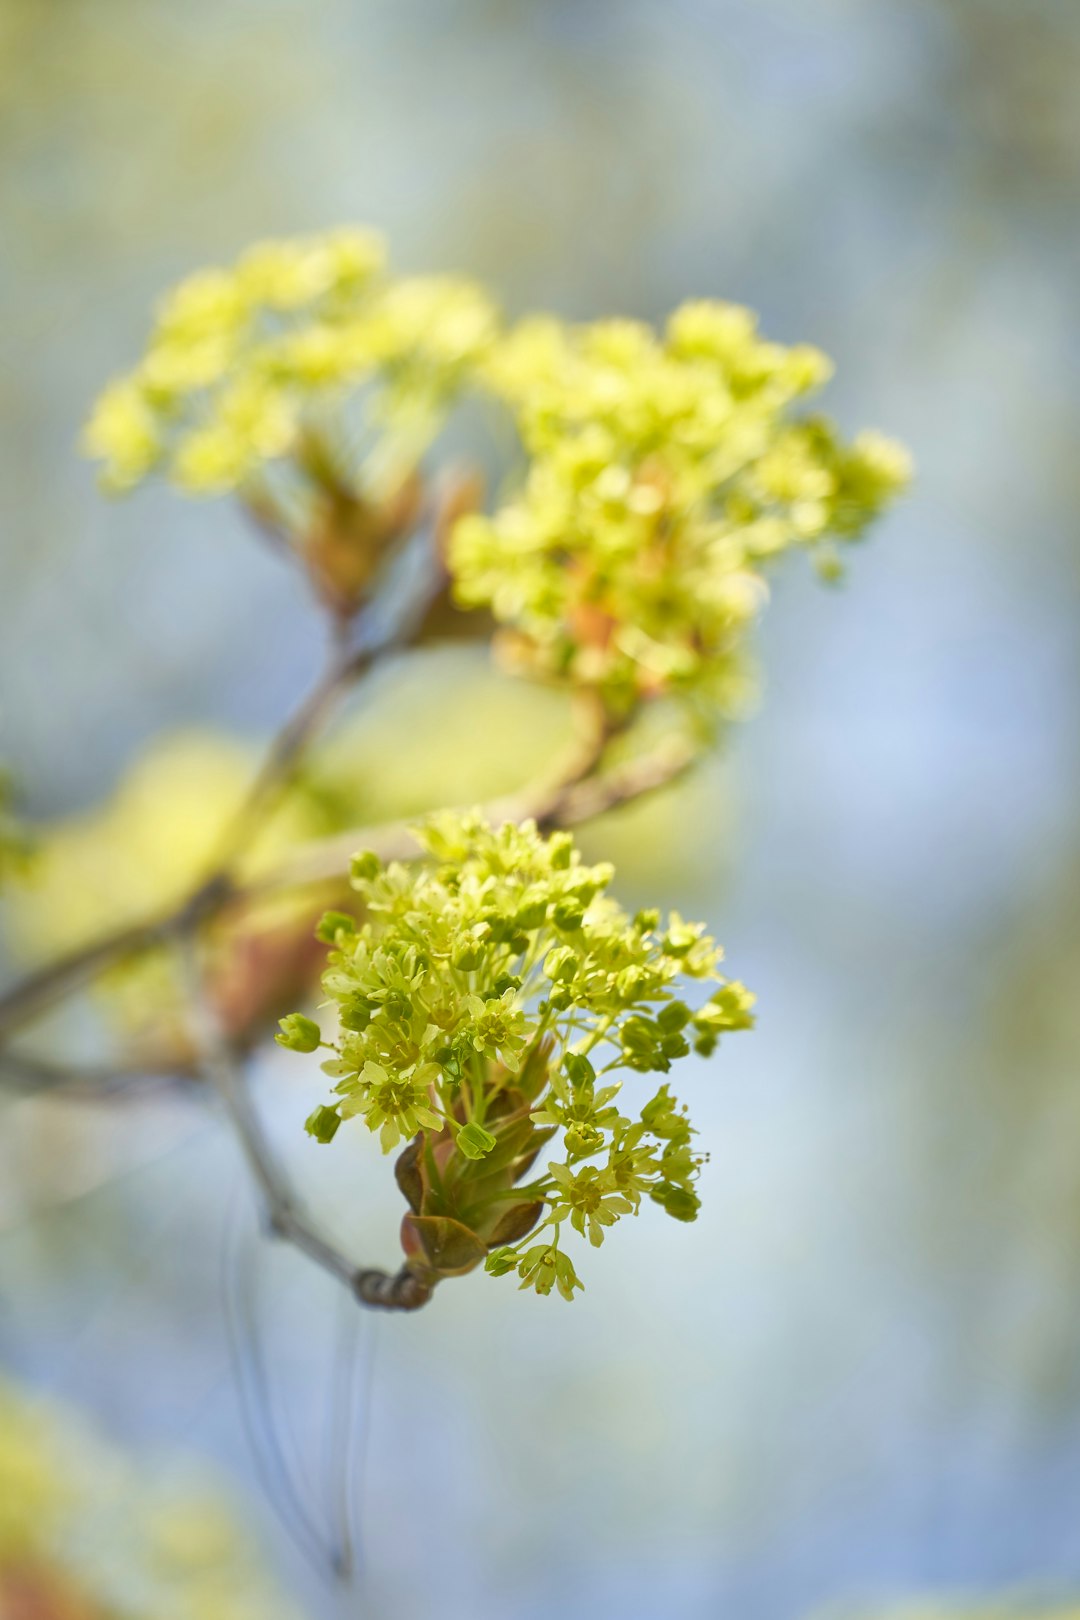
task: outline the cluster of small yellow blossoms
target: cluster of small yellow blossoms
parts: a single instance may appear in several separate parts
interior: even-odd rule
[[[746,633],[765,601],[764,564],[793,547],[811,548],[826,572],[836,568],[833,542],[855,539],[909,479],[909,459],[900,445],[870,432],[846,445],[822,417],[791,413],[830,376],[830,361],[810,346],[786,348],[759,338],[751,311],[721,302],[693,302],[673,313],[661,338],[647,325],[616,319],[574,329],[552,319],[527,319],[496,347],[486,369],[488,382],[512,408],[529,461],[523,488],[492,516],[469,515],[455,527],[451,560],[460,602],[488,607],[503,627],[503,652],[529,671],[597,688],[616,712],[662,692],[703,692],[723,711],[737,708],[747,682]]]
[[[252,488],[267,468],[290,458],[295,472],[320,481],[327,457],[339,459],[342,476],[385,489],[411,473],[473,365],[488,351],[497,330],[496,314],[485,294],[470,282],[442,277],[392,278],[386,274],[384,245],[376,232],[344,228],[315,237],[263,242],[252,247],[231,268],[202,270],[179,284],[162,302],[145,356],[133,372],[111,383],[99,400],[84,434],[86,451],[104,462],[104,482],[114,490],[126,490],[161,468],[187,493],[211,494]],[[359,414],[348,415],[349,400],[355,400]]]
[[[321,600],[344,626],[379,588],[390,558],[433,508],[423,497],[423,457],[463,389],[481,390],[512,416],[524,453],[521,479],[490,515],[470,510],[473,495],[438,504],[432,527],[459,607],[488,610],[504,660],[523,673],[598,697],[606,738],[622,732],[651,700],[675,698],[703,720],[737,714],[752,686],[749,634],[765,601],[770,561],[795,549],[810,553],[826,577],[840,569],[838,545],[856,540],[908,481],[905,450],[874,432],[847,441],[806,403],[828,379],[831,364],[816,349],[764,341],[749,310],[719,302],[690,302],[674,312],[662,333],[628,319],[576,326],[536,317],[505,331],[486,293],[468,281],[388,276],[380,238],[362,229],[255,246],[230,269],[197,273],[165,299],[144,360],[101,398],[85,435],[112,488],[127,489],[159,469],[189,493],[233,492],[299,555]],[[333,1098],[307,1121],[312,1135],[329,1142],[344,1120],[360,1117],[397,1158],[407,1267],[426,1284],[479,1266],[569,1298],[580,1284],[561,1240],[567,1228],[599,1245],[607,1228],[649,1198],[682,1221],[697,1213],[695,1133],[667,1087],[622,1112],[623,1072],[665,1071],[692,1047],[707,1055],[722,1032],[750,1026],[752,996],[718,974],[719,953],[701,927],[643,912],[630,919],[606,894],[611,867],[584,867],[567,833],[543,839],[532,824],[491,830],[476,815],[433,820],[420,835],[432,861],[413,869],[361,856],[352,870],[365,915],[328,914],[319,935],[332,951],[323,984],[337,1015],[331,1042],[301,1013],[282,1020],[280,1043],[303,1053],[329,1046]],[[713,996],[695,1011],[673,991],[679,978],[717,981]],[[545,1145],[557,1140],[563,1156],[532,1172]]]
[[[420,519],[420,461],[464,387],[482,390],[513,414],[526,455],[523,482],[494,513],[463,515],[451,529],[449,558],[458,605],[491,610],[504,660],[524,673],[592,688],[615,716],[666,693],[698,700],[704,713],[731,715],[742,709],[753,686],[748,634],[765,601],[769,560],[796,547],[809,550],[826,576],[840,570],[838,544],[856,539],[905,484],[911,468],[904,448],[874,432],[845,442],[827,420],[804,407],[832,370],[818,349],[764,341],[749,310],[723,302],[690,302],[674,312],[661,335],[642,323],[614,319],[578,327],[538,316],[505,331],[487,294],[469,280],[389,277],[377,233],[353,229],[255,245],[231,268],[196,273],[165,298],[143,362],[104,391],[86,431],[86,447],[104,460],[106,484],[123,490],[162,468],[188,493],[238,491],[256,513],[302,552],[311,578],[327,604],[347,617],[363,602],[387,553]]]
[[[491,829],[477,814],[436,816],[417,834],[433,862],[411,868],[362,855],[353,864],[353,884],[365,903],[366,922],[336,911],[325,917],[319,934],[332,948],[322,985],[337,1013],[338,1034],[327,1044],[316,1022],[297,1013],[282,1021],[280,1044],[307,1053],[329,1045],[333,1101],[312,1113],[307,1129],[321,1141],[332,1140],[344,1119],[362,1118],[388,1152],[407,1140],[397,1177],[411,1207],[402,1229],[408,1263],[427,1281],[469,1270],[483,1260],[495,1275],[512,1271],[543,1294],[555,1287],[568,1299],[580,1283],[560,1242],[565,1224],[599,1246],[608,1227],[649,1197],[680,1221],[696,1217],[699,1157],[689,1121],[665,1084],[642,1105],[621,1111],[621,1073],[665,1072],[692,1048],[707,1056],[723,1032],[750,1027],[753,996],[717,972],[721,953],[701,926],[643,911],[631,919],[606,893],[613,869],[583,864],[568,832],[543,838],[532,823]],[[713,980],[719,987],[696,1012],[672,993],[678,979]],[[558,1136],[561,1155],[530,1181],[524,1181],[543,1148]],[[543,1240],[524,1244],[540,1222]]]

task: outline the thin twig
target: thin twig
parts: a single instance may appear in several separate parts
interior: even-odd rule
[[[700,749],[690,742],[679,739],[668,741],[645,754],[605,773],[567,784],[552,810],[550,820],[538,816],[541,826],[574,827],[672,784],[686,774],[700,759]]]
[[[306,752],[350,687],[378,662],[409,644],[422,624],[433,601],[445,586],[445,575],[440,565],[430,566],[427,580],[391,629],[365,636],[357,646],[349,646],[348,626],[333,620],[330,656],[325,671],[276,736],[236,818],[224,837],[213,871],[220,876],[228,875],[244,852],[258,824],[266,818],[293,781]]]
[[[226,1231],[222,1285],[223,1305],[232,1365],[246,1436],[265,1494],[301,1553],[319,1571],[327,1561],[322,1539],[304,1503],[274,1420],[267,1368],[260,1344],[256,1316],[254,1268],[239,1244],[235,1220],[230,1218]]]
[[[76,948],[25,977],[0,998],[0,1034],[5,1038],[116,964],[159,943],[166,921],[164,917],[154,917],[116,930],[84,946]]]
[[[486,819],[493,823],[534,819],[543,831],[576,826],[675,782],[697,762],[700,752],[689,743],[667,743],[624,765],[596,775],[576,776],[554,784],[549,781],[480,807]],[[358,850],[371,850],[384,861],[413,859],[420,852],[410,820],[355,828],[307,843],[287,853],[267,873],[235,890],[238,902],[292,889],[312,887],[340,879]]]
[[[234,892],[232,869],[243,854],[253,828],[289,784],[303,754],[334,705],[365,671],[412,640],[446,578],[437,564],[391,631],[385,632],[346,652],[336,650],[327,671],[276,737],[240,811],[226,835],[213,870],[173,909],[115,930],[69,952],[19,981],[0,1000],[0,1048],[20,1029],[116,965],[152,947],[184,935],[230,900]]]
[[[344,1285],[366,1306],[407,1311],[421,1307],[431,1296],[432,1289],[406,1267],[393,1274],[381,1269],[360,1267],[321,1232],[302,1209],[286,1172],[279,1163],[251,1099],[250,1092],[207,994],[196,940],[187,938],[179,942],[178,953],[188,999],[194,1039],[202,1071],[220,1099],[243,1150],[251,1175],[260,1191],[266,1221],[271,1234],[291,1244]]]
[[[19,982],[0,999],[0,1063],[23,1089],[103,1098],[130,1088],[134,1077],[114,1069],[77,1069],[3,1051],[9,1036],[111,968],[146,950],[171,946],[178,956],[197,1057],[194,1071],[204,1077],[220,1099],[259,1192],[268,1229],[331,1275],[364,1305],[395,1310],[416,1310],[430,1299],[434,1284],[405,1266],[395,1273],[357,1265],[308,1217],[272,1147],[252,1099],[243,1070],[208,991],[201,959],[202,925],[229,907],[275,892],[340,880],[357,848],[372,848],[385,859],[416,856],[415,837],[405,823],[350,831],[291,852],[268,877],[244,884],[235,874],[249,844],[293,782],[306,753],[347,690],[379,660],[415,640],[447,581],[442,563],[429,554],[426,576],[391,629],[370,631],[351,643],[348,620],[333,621],[329,660],[319,680],[276,735],[238,813],[226,831],[209,874],[172,909],[121,928],[71,952]],[[540,781],[485,808],[490,821],[534,819],[544,830],[578,824],[673,781],[693,763],[697,752],[684,743],[668,744],[617,769],[601,770],[608,745],[619,730],[595,697],[579,699],[579,732],[570,757]]]
[[[209,916],[225,903],[242,904],[277,893],[339,881],[355,851],[370,848],[384,860],[416,858],[418,849],[411,822],[401,821],[357,828],[309,842],[285,854],[270,871],[248,882],[219,883],[216,895],[205,888],[202,908],[188,904],[187,912],[158,917],[118,931],[73,952],[17,983],[0,1001],[0,1043],[51,1006],[118,963],[154,945],[182,935],[199,914]],[[692,767],[700,755],[690,743],[665,743],[637,759],[603,773],[590,774],[589,757],[583,755],[576,770],[554,782],[549,779],[522,792],[489,802],[482,810],[490,821],[535,819],[543,830],[575,826],[673,783]]]

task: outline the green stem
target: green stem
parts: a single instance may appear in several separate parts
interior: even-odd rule
[[[619,1015],[618,1010],[608,1015],[595,1029],[585,1044],[578,1049],[578,1055],[587,1056],[606,1035],[613,1025]]]

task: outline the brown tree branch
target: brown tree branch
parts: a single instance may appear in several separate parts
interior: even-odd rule
[[[198,941],[188,936],[177,944],[181,970],[187,991],[192,1031],[202,1073],[219,1098],[240,1143],[252,1178],[260,1193],[268,1229],[273,1236],[291,1244],[344,1285],[367,1307],[413,1311],[429,1301],[433,1289],[405,1267],[392,1274],[380,1268],[360,1267],[322,1233],[300,1205],[289,1178],[278,1161],[258,1115],[240,1065],[225,1036],[207,991],[198,953]]]
[[[0,1046],[16,1031],[113,966],[146,949],[178,937],[228,903],[243,903],[282,892],[339,881],[357,849],[371,849],[385,861],[414,859],[419,850],[409,822],[402,821],[352,829],[304,845],[286,854],[267,874],[244,884],[221,878],[204,886],[178,911],[126,927],[74,951],[24,979],[0,999]],[[667,742],[622,766],[598,774],[594,768],[604,749],[593,736],[562,774],[482,807],[490,821],[535,819],[543,830],[576,826],[673,782],[690,770],[700,753],[686,741]]]
[[[542,831],[574,827],[677,781],[699,760],[700,750],[681,740],[666,743],[623,765],[598,774],[590,770],[554,781],[549,780],[480,807],[490,822],[535,820]],[[346,873],[353,853],[370,849],[384,861],[413,859],[420,852],[409,820],[353,828],[303,845],[285,854],[269,872],[234,891],[238,900],[253,899],[284,891],[329,883]]]
[[[670,739],[642,755],[608,771],[566,783],[548,812],[533,813],[541,826],[568,828],[582,824],[676,782],[699,761],[701,750],[685,739]]]
[[[134,1095],[167,1090],[190,1082],[193,1076],[190,1072],[151,1073],[145,1065],[114,1064],[84,1065],[40,1058],[36,1056],[7,1050],[0,1053],[0,1070],[8,1087],[24,1095],[46,1094],[70,1100],[97,1102],[128,1100]]]
[[[432,601],[446,585],[442,564],[433,563],[423,584],[391,630],[380,633],[354,648],[335,648],[326,671],[275,738],[243,804],[226,835],[210,874],[173,909],[122,927],[65,954],[22,979],[0,997],[0,1050],[13,1034],[111,968],[152,947],[182,936],[229,902],[235,891],[232,873],[253,832],[291,782],[303,756],[332,709],[355,681],[386,657],[408,645],[424,621]]]
[[[157,916],[116,930],[61,956],[20,980],[0,998],[0,1042],[5,1042],[10,1036],[116,964],[161,942],[169,919]]]
[[[427,554],[425,575],[393,625],[351,638],[352,616],[331,612],[331,647],[324,672],[274,738],[236,816],[225,831],[209,873],[173,908],[123,927],[70,952],[22,980],[0,998],[0,1068],[19,1090],[100,1099],[128,1095],[140,1079],[124,1059],[115,1067],[77,1067],[11,1051],[7,1044],[14,1033],[113,967],[145,951],[165,947],[176,951],[195,1055],[183,1078],[202,1078],[215,1093],[238,1140],[261,1201],[269,1233],[297,1249],[369,1307],[411,1312],[427,1303],[435,1285],[405,1264],[396,1273],[358,1265],[308,1216],[274,1150],[253,1101],[242,1062],[210,994],[202,962],[203,925],[229,907],[282,891],[340,881],[357,849],[370,847],[385,859],[414,857],[419,849],[407,824],[352,830],[287,855],[267,878],[242,884],[235,875],[248,846],[292,784],[307,751],[348,689],[381,659],[421,635],[434,605],[446,590],[446,569],[437,548]],[[578,734],[569,757],[538,782],[485,808],[490,821],[534,819],[542,829],[576,825],[674,780],[692,764],[697,752],[684,743],[669,743],[616,769],[601,770],[610,741],[625,727],[613,721],[596,694],[583,693],[577,699]]]
[[[253,834],[292,783],[307,751],[349,689],[378,662],[409,645],[425,621],[433,601],[445,590],[447,575],[438,559],[429,558],[426,579],[390,630],[363,638],[358,646],[349,645],[348,625],[333,620],[330,658],[324,673],[277,734],[235,820],[227,832],[214,865],[215,874],[224,878],[234,867]]]

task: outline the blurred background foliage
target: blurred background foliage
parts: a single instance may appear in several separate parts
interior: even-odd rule
[[[108,1620],[118,1615],[160,1620],[299,1620],[298,1612],[279,1596],[265,1572],[265,1558],[218,1482],[183,1457],[165,1456],[141,1467],[95,1432],[77,1410],[40,1400],[6,1379],[0,1386],[0,1614],[7,1620]]]
[[[241,1384],[251,1396],[261,1348],[269,1372],[254,1426],[287,1425],[305,1516],[318,1518],[327,1475],[326,1406],[357,1444],[361,1575],[344,1590],[282,1534],[274,1565],[308,1614],[524,1620],[552,1614],[778,1619],[819,1610],[921,1613],[996,1614],[1022,1588],[1044,1603],[1080,1586],[1080,1104],[1078,744],[1080,14],[1070,0],[544,0],[0,0],[0,533],[0,743],[32,814],[61,828],[40,879],[51,902],[8,933],[13,967],[93,926],[93,885],[108,861],[107,903],[141,910],[206,847],[259,746],[316,667],[320,629],[285,572],[225,504],[183,502],[155,487],[120,505],[102,501],[73,446],[93,394],[138,355],[157,292],[193,266],[232,258],[251,238],[364,220],[386,229],[401,267],[478,275],[510,309],[661,317],[682,297],[730,296],[759,308],[770,336],[819,344],[839,362],[827,400],[848,429],[871,421],[911,444],[917,490],[856,556],[840,594],[791,569],[762,627],[765,705],[717,763],[686,788],[589,831],[588,854],[617,860],[623,893],[705,916],[760,999],[759,1030],[691,1077],[710,1162],[698,1226],[674,1233],[646,1216],[567,1315],[468,1280],[414,1320],[340,1325],[329,1285],[259,1244],[230,1143],[199,1108],[165,1095],[112,1110],[31,1099],[5,1102],[0,1148],[0,1359],[39,1386],[82,1402],[127,1445],[197,1449],[257,1487],[224,1323],[239,1312]],[[375,818],[513,786],[566,724],[556,699],[496,678],[468,645],[403,659],[349,712],[290,817],[332,826],[344,796]],[[372,1257],[394,1252],[398,1202],[359,1143],[326,1160],[298,1132],[316,1090],[274,1058],[260,1078],[273,1123],[329,1222]],[[165,819],[139,817],[138,794],[171,779]],[[355,1422],[342,1417],[341,1366],[360,1392]]]

